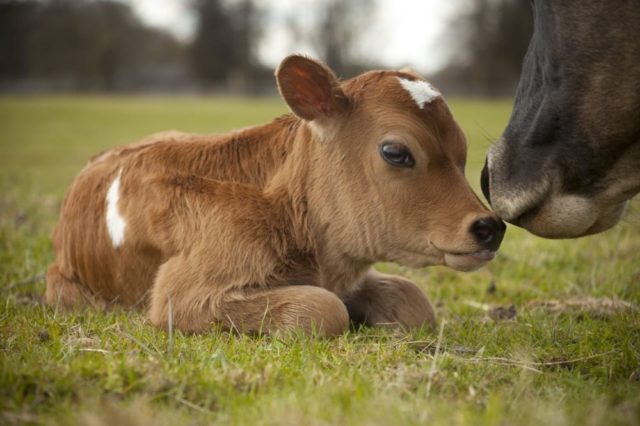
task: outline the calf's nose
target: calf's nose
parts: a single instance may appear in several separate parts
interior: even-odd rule
[[[479,219],[472,223],[470,230],[478,243],[484,248],[495,252],[499,247],[504,236],[506,225],[500,220],[490,217]]]

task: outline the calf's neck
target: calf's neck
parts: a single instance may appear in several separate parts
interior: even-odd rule
[[[117,304],[145,310],[153,324],[166,328],[170,322],[183,332],[202,332],[216,326],[239,331],[272,333],[301,327],[304,331],[334,336],[348,329],[349,320],[375,326],[415,327],[435,322],[432,306],[416,285],[403,278],[378,273],[371,267],[377,261],[392,261],[411,266],[446,265],[462,271],[478,268],[492,259],[504,234],[504,224],[477,199],[464,176],[466,141],[439,92],[413,73],[374,70],[342,83],[326,65],[296,54],[285,58],[275,73],[280,93],[293,112],[266,124],[222,135],[206,136],[170,132],[154,135],[136,144],[110,150],[93,157],[76,178],[66,196],[54,234],[55,260],[48,270],[46,299],[49,304],[67,307],[90,305],[105,308]]]

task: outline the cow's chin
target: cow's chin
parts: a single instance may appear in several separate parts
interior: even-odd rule
[[[602,232],[614,226],[624,215],[628,205],[627,201],[604,206],[589,198],[573,195],[556,195],[545,200],[540,207],[526,213],[511,222],[516,225],[524,228],[530,232],[541,237],[554,239],[575,238]]]

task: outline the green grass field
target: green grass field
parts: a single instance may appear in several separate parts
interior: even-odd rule
[[[319,340],[299,335],[281,338],[239,336],[215,331],[197,336],[174,335],[172,339],[149,325],[142,314],[123,311],[63,313],[42,305],[43,274],[52,257],[50,236],[65,189],[91,154],[160,130],[175,129],[192,132],[217,132],[265,121],[286,110],[282,101],[165,97],[0,97],[0,424],[118,424],[328,424],[369,425],[410,424],[483,425],[640,424],[640,256],[640,219],[634,211],[623,223],[605,234],[574,241],[545,241],[510,226],[500,255],[491,265],[475,273],[457,273],[441,267],[414,270],[387,263],[378,268],[402,274],[418,282],[437,308],[441,328],[403,334],[364,328],[335,339]],[[489,141],[499,135],[510,114],[510,102],[450,101],[451,108],[469,137],[470,151],[467,173],[475,189]]]

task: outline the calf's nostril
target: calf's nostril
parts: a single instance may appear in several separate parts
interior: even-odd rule
[[[473,228],[473,232],[477,239],[481,242],[490,242],[493,238],[493,231],[491,227],[482,224],[476,223]]]
[[[478,242],[480,244],[485,248],[492,251],[497,250],[502,240],[504,233],[506,227],[503,222],[492,218],[483,218],[472,223],[470,231]]]

